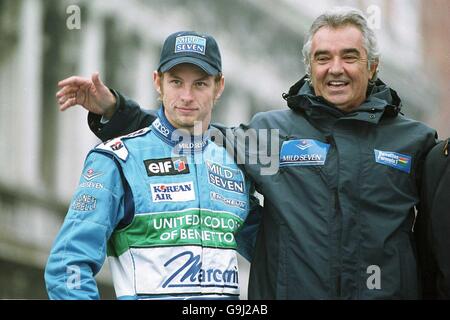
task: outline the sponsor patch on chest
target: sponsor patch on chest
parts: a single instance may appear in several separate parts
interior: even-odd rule
[[[150,186],[152,197],[152,202],[175,202],[190,201],[195,200],[195,192],[193,182],[189,180],[189,182],[176,183],[158,184],[151,184]]]
[[[323,166],[325,163],[330,145],[317,140],[309,139],[301,139],[297,140],[291,140],[283,142],[281,149],[280,156],[280,166],[295,165],[299,166],[318,165]]]
[[[239,169],[235,169],[217,164],[209,161],[206,161],[207,168],[208,172],[208,182],[213,185],[223,190],[240,193],[242,194],[245,193],[245,187],[244,178],[242,173]]]
[[[211,200],[220,202],[228,206],[235,207],[241,209],[245,209],[246,207],[246,202],[241,200],[230,198],[224,196],[216,192],[211,191],[210,194],[210,198]]]
[[[186,157],[175,157],[173,158],[152,159],[144,160],[144,163],[148,176],[162,176],[173,175],[186,174],[190,173],[190,172]]]
[[[380,164],[386,165],[409,174],[411,169],[412,156],[411,156],[394,152],[384,151],[374,149],[375,161]]]

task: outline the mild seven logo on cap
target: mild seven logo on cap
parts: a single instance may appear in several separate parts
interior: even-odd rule
[[[206,39],[202,37],[196,36],[180,36],[176,38],[175,47],[175,53],[187,52],[191,52],[198,53],[205,55],[206,47]]]
[[[375,161],[378,163],[389,166],[404,172],[410,173],[411,167],[412,158],[411,156],[393,152],[383,151],[378,150],[374,149],[375,155]]]

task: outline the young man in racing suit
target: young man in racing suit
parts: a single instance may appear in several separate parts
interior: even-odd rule
[[[224,89],[224,79],[221,73],[221,56],[216,42],[211,36],[192,32],[178,32],[169,36],[164,43],[158,69],[153,75],[154,84],[161,97],[162,105],[152,126],[98,145],[88,154],[81,178],[63,225],[54,243],[45,271],[45,279],[50,299],[98,299],[99,295],[94,276],[99,272],[108,254],[117,298],[126,299],[195,298],[231,299],[239,297],[239,282],[235,235],[247,217],[250,205],[249,194],[250,186],[244,175],[223,147],[211,141],[213,130],[209,127],[213,105]],[[248,258],[245,249],[246,243],[242,241],[241,253]],[[76,100],[77,93],[69,93]]]

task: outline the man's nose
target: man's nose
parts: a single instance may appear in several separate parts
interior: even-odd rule
[[[332,59],[330,68],[329,69],[329,73],[334,75],[338,75],[343,73],[343,62],[341,58],[339,57],[334,57],[336,58]]]
[[[180,97],[183,102],[189,102],[193,100],[193,95],[192,88],[189,86],[187,86],[182,89],[181,95]]]

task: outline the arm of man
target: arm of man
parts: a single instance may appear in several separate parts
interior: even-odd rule
[[[236,236],[237,247],[237,251],[247,260],[251,263],[254,251],[256,240],[257,235],[262,216],[262,212],[263,208],[260,204],[259,199],[254,195],[254,191],[250,195],[250,208],[249,213],[242,227]],[[254,187],[251,188],[254,190]]]
[[[450,204],[449,192],[450,188],[450,153],[449,139],[436,145],[429,153],[426,158],[423,181],[421,191],[421,204],[419,213],[417,218],[416,229],[419,262],[421,273],[421,280],[425,299],[450,299],[450,259],[448,231],[450,228],[450,216],[449,212]]]
[[[114,107],[115,111],[107,123],[102,123],[102,116],[93,112],[89,112],[88,117],[88,124],[91,130],[97,137],[103,141],[106,141],[116,137],[128,134],[135,131],[149,126],[156,118],[156,111],[144,110],[140,108],[139,104],[116,91],[111,89],[116,98],[116,103]]]
[[[72,200],[63,224],[55,240],[49,256],[45,271],[45,280],[49,299],[75,299],[79,300],[94,299],[99,299],[99,293],[94,276],[100,271],[106,256],[106,244],[116,226],[123,217],[124,213],[123,202],[123,187],[119,170],[111,157],[97,152],[91,152],[87,157],[80,182]]]

